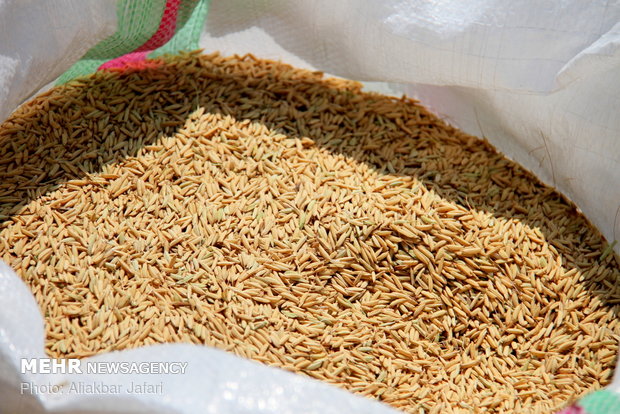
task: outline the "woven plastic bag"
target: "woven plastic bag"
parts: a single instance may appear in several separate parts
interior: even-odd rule
[[[377,1],[215,0],[210,4],[204,0],[94,0],[42,2],[14,0],[0,0],[0,117],[4,119],[18,104],[51,82],[62,82],[103,68],[148,65],[147,57],[199,48],[279,59],[291,64],[368,82],[369,87],[416,97],[465,131],[487,138],[502,151],[571,198],[611,242],[620,234],[620,118],[615,114],[620,95],[620,4],[601,0],[585,2],[574,0],[509,2],[494,0]],[[305,378],[255,364],[215,350],[187,345],[164,345],[91,357],[101,361],[188,360],[187,375],[163,378],[166,396],[132,395],[20,395],[19,384],[29,380],[38,383],[124,383],[130,379],[119,376],[59,376],[20,374],[20,358],[43,357],[43,321],[28,289],[12,271],[5,266],[0,267],[0,412],[44,412],[241,412],[390,412],[385,406]],[[580,404],[591,413],[620,412],[617,377],[609,388],[586,397]]]

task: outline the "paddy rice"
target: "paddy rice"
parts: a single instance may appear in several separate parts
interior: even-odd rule
[[[190,55],[153,61],[150,69],[98,73],[54,88],[23,105],[0,128],[0,258],[10,265],[30,287],[45,318],[46,352],[56,358],[77,358],[157,343],[184,342],[213,346],[247,358],[316,378],[409,412],[551,412],[610,382],[618,348],[619,261],[599,232],[565,198],[484,142],[447,124],[412,100],[364,92],[360,84],[250,56]]]

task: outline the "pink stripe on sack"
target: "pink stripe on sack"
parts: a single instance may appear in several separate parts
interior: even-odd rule
[[[135,67],[143,66],[139,63],[145,62],[148,54],[154,50],[162,46],[172,38],[176,30],[176,24],[178,12],[181,0],[167,0],[164,12],[158,29],[149,40],[132,52],[111,60],[101,65],[98,70],[123,68],[128,66]]]

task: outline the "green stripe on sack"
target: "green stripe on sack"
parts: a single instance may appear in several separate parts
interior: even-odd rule
[[[131,52],[138,48],[151,38],[158,29],[166,6],[166,0],[118,0],[117,7],[118,28],[115,33],[102,41],[90,50],[66,72],[60,76],[56,83],[61,84],[77,77],[89,74],[96,71],[99,66],[107,61]]]
[[[607,390],[600,390],[587,395],[579,400],[578,404],[587,411],[588,414],[613,414],[620,413],[620,394]]]

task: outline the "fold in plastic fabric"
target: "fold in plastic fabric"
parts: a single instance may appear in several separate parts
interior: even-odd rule
[[[4,120],[16,107],[47,84],[53,81],[98,42],[113,33],[116,27],[116,0],[56,0],[52,2],[27,0],[0,0],[0,122]]]

